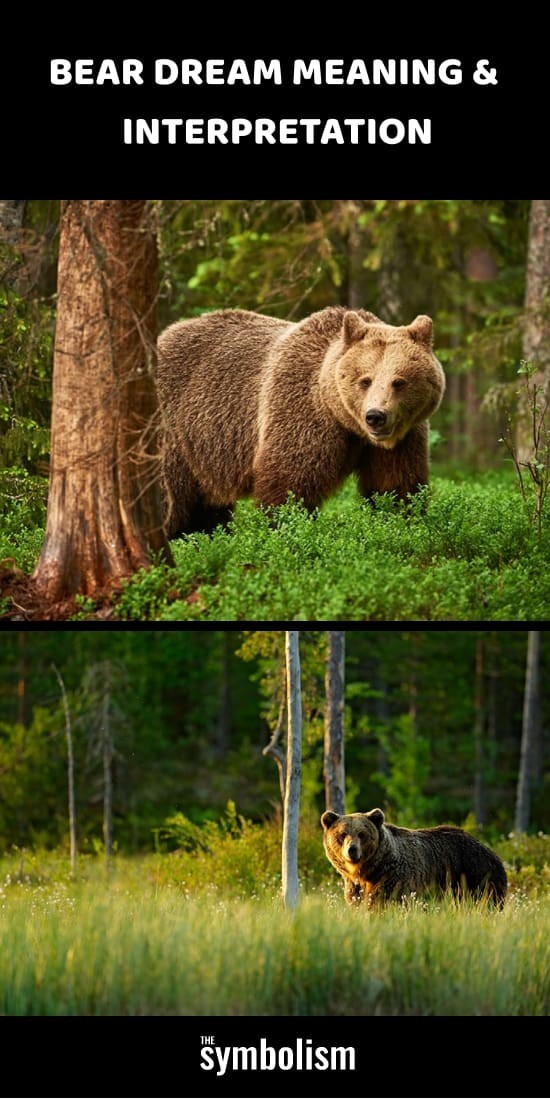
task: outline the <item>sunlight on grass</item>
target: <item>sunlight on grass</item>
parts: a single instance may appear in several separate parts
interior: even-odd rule
[[[105,875],[95,863],[75,884],[68,879],[41,883],[5,882],[0,891],[0,1013],[7,1015],[290,1015],[547,1015],[550,1007],[550,902],[512,894],[503,913],[472,906],[458,908],[451,903],[420,903],[414,899],[378,914],[349,910],[335,893],[305,895],[296,913],[285,912],[276,897],[244,901],[195,898],[172,886],[155,884],[151,871],[138,875],[139,861],[129,877],[128,866]]]

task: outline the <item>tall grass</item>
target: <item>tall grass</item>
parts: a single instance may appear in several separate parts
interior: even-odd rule
[[[67,877],[33,882],[33,875],[5,878],[0,893],[0,1015],[137,1016],[339,1016],[343,1015],[458,1016],[548,1015],[550,1007],[550,900],[512,895],[503,912],[451,904],[410,902],[375,914],[346,908],[339,889],[305,894],[296,913],[285,912],[274,893],[240,901],[186,891],[162,879],[161,856],[144,863],[116,861],[107,872],[92,862],[76,883]]]

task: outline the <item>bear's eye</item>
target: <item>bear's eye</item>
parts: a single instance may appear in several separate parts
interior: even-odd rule
[[[402,378],[395,378],[392,382],[392,388],[395,390],[400,390],[406,386],[406,380]]]
[[[343,844],[345,840],[346,836],[345,832],[340,834],[339,835],[338,833],[336,838],[339,844]]]
[[[359,380],[359,384],[361,388],[362,389],[367,390],[370,386],[372,382],[372,379],[368,377],[364,377]]]

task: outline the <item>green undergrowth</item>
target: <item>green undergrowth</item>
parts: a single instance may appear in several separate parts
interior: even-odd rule
[[[185,898],[233,901],[261,900],[277,901],[281,890],[281,823],[275,818],[253,821],[240,814],[230,800],[222,817],[194,821],[179,811],[168,817],[163,825],[153,830],[151,852],[128,856],[118,851],[108,862],[101,853],[101,844],[95,843],[79,854],[76,882],[92,888],[108,880],[131,893],[143,889],[175,889]],[[506,866],[511,896],[534,900],[550,894],[550,835],[512,834],[504,837],[486,833],[465,823],[465,827],[499,854]],[[0,856],[0,890],[26,890],[36,886],[46,891],[72,882],[67,851],[63,849],[12,849]],[[305,814],[300,824],[298,862],[301,889],[305,893],[339,901],[343,896],[343,884],[324,854],[321,829],[318,814]]]
[[[44,477],[29,475],[25,469],[14,467],[0,471],[0,562],[6,564],[13,562],[23,573],[31,572],[35,565],[43,542],[46,516],[47,481]]]
[[[116,607],[116,616],[123,620],[238,621],[317,620],[393,621],[516,620],[547,619],[550,614],[550,575],[547,568],[550,546],[548,526],[539,539],[513,485],[494,476],[459,483],[440,478],[406,505],[397,503],[391,495],[381,495],[371,504],[361,500],[352,481],[318,512],[310,516],[300,504],[290,501],[269,516],[248,501],[239,503],[229,530],[219,528],[211,535],[192,535],[172,542],[176,568],[157,566],[136,575],[125,587]]]
[[[229,528],[218,528],[212,535],[196,534],[173,540],[174,568],[157,563],[133,576],[115,598],[109,618],[122,621],[447,621],[536,621],[550,618],[550,515],[546,516],[539,535],[512,479],[502,473],[454,480],[435,476],[431,487],[404,504],[385,493],[366,503],[360,498],[353,478],[313,516],[293,500],[267,514],[249,501],[239,501]],[[24,572],[32,572],[38,556],[44,530],[45,482],[16,470],[0,479],[0,560],[13,562]],[[80,599],[76,620],[93,620],[99,610],[93,599]]]

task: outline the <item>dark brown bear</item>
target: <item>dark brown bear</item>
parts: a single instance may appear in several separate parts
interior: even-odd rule
[[[503,905],[507,890],[507,878],[503,863],[495,853],[460,828],[444,825],[433,828],[413,830],[386,824],[383,810],[376,808],[368,812],[342,816],[328,810],[321,817],[324,833],[324,847],[328,858],[344,879],[346,900],[351,904],[365,902],[370,906],[392,900],[399,900],[412,894],[450,890],[455,897],[472,896],[476,901],[484,898],[499,906]]]
[[[432,321],[420,315],[409,326],[396,327],[384,324],[371,313],[329,306],[296,324],[240,310],[222,310],[172,325],[159,337],[158,390],[165,431],[164,476],[169,503],[167,525],[169,536],[198,529],[208,530],[227,519],[238,498],[251,495],[263,506],[282,504],[290,491],[311,510],[322,503],[353,471],[358,473],[361,493],[393,491],[402,498],[428,482],[428,419],[438,407],[444,391],[444,373],[432,350]]]

